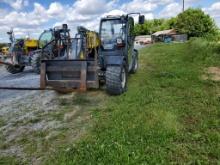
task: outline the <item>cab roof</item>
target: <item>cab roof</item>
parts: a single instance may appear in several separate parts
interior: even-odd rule
[[[101,20],[109,20],[120,19],[124,19],[127,17],[124,15],[109,15],[107,16],[102,18]]]

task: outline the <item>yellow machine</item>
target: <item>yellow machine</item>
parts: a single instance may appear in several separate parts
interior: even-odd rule
[[[91,56],[91,54],[94,58],[94,54],[97,54],[97,50],[100,45],[101,42],[99,38],[97,33],[95,31],[91,31],[81,26],[79,26],[78,29],[78,34],[76,34],[76,38],[79,37],[79,39],[82,39],[84,44],[86,44],[83,46],[87,49],[81,49],[79,56],[79,59],[85,59]]]
[[[9,57],[10,55],[11,57],[7,62],[3,61],[0,61],[1,64],[5,64],[6,70],[10,73],[15,74],[23,71],[25,67],[25,66],[29,66],[32,64],[30,63],[32,56],[32,52],[37,49],[38,49],[38,42],[37,40],[29,39],[15,39],[15,37],[13,31],[13,30],[10,31],[6,33],[9,35],[9,39],[11,42],[10,48],[7,48],[3,49],[3,52],[8,53]]]
[[[3,55],[8,55],[9,53],[9,47],[3,47],[2,46],[1,51]]]
[[[31,51],[36,50],[38,47],[38,40],[30,39],[28,39],[24,41],[24,46],[25,54],[27,54]]]
[[[94,49],[92,48],[96,48],[100,46],[100,40],[96,32],[90,31],[86,33],[87,37],[86,36],[87,40],[87,48]]]
[[[25,46],[29,48],[36,48],[38,45],[38,40],[32,39],[29,39],[25,40]]]

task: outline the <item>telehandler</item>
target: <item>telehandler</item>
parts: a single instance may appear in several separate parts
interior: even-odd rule
[[[41,70],[41,88],[43,89],[49,86],[59,91],[67,91],[77,89],[84,91],[89,88],[99,88],[100,81],[104,81],[106,85],[106,91],[110,94],[115,95],[119,95],[125,92],[127,88],[127,79],[129,73],[135,73],[138,68],[138,51],[134,47],[134,18],[130,15],[139,14],[139,23],[144,24],[144,16],[139,13],[130,13],[130,14],[119,16],[108,16],[100,20],[99,36],[92,32],[84,28],[78,28],[78,33],[75,38],[72,39],[72,44],[69,56],[64,59],[44,60],[42,61]],[[97,41],[99,37],[100,42]]]
[[[11,42],[11,45],[9,49],[9,54],[12,58],[10,60],[6,62],[4,61],[0,61],[0,63],[5,64],[6,66],[6,70],[10,73],[14,74],[22,72],[26,66],[32,66],[34,72],[38,73],[39,75],[40,71],[40,68],[41,60],[46,59],[53,59],[57,57],[63,56],[65,51],[67,50],[69,45],[70,45],[70,35],[69,30],[66,24],[65,24],[61,27],[56,27],[52,29],[46,30],[41,34],[38,40],[22,39],[15,39],[14,34],[12,29],[8,34]]]
[[[33,54],[31,58],[31,64],[34,71],[36,73],[40,74],[40,71],[41,61],[46,59],[50,60],[58,58],[64,58],[69,51],[71,45],[70,30],[67,24],[64,24],[60,27],[56,27],[52,29],[46,30],[40,35],[38,43],[39,45],[38,47],[39,49],[33,52]]]

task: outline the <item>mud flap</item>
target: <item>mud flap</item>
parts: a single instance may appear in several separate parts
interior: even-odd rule
[[[99,83],[97,69],[97,62],[93,60],[44,60],[41,65],[41,69],[40,84],[41,88],[44,89],[48,86],[49,86],[58,91],[71,91],[76,90],[85,91],[90,88],[99,88]]]

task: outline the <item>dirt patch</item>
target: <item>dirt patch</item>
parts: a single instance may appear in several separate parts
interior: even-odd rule
[[[202,79],[205,80],[220,81],[220,67],[210,67],[206,69],[205,68],[205,73],[206,74],[202,75]]]

